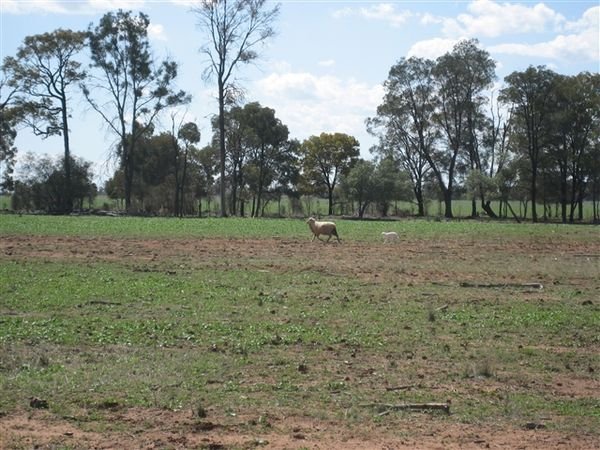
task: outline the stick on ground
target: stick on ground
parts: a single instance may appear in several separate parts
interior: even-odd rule
[[[366,407],[373,407],[384,411],[401,410],[425,411],[428,410],[441,410],[450,415],[450,403],[416,403],[394,404],[371,403],[360,405]]]

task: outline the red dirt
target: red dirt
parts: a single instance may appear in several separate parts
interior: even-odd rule
[[[238,417],[194,419],[190,412],[135,408],[112,414],[112,422],[127,430],[88,431],[44,411],[35,411],[16,413],[0,420],[0,448],[26,448],[47,449],[60,447],[94,449],[164,449],[210,448],[215,449],[243,448],[359,450],[366,449],[556,449],[598,449],[597,437],[578,434],[567,434],[541,429],[504,429],[496,427],[448,423],[441,419],[421,414],[394,421],[394,429],[383,425],[348,426],[334,421],[324,421],[303,417],[269,417],[264,426],[256,426],[256,419]]]

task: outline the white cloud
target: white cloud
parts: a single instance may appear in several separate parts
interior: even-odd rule
[[[568,31],[580,32],[592,29],[598,31],[600,27],[600,6],[596,6],[587,10],[578,21],[566,23],[564,29]]]
[[[600,7],[593,7],[584,12],[580,20],[563,23],[563,29],[572,34],[559,34],[553,40],[532,44],[508,43],[491,46],[487,49],[491,52],[522,56],[541,57],[548,59],[564,61],[600,61],[600,45],[599,41],[600,25]]]
[[[366,135],[364,121],[366,117],[374,115],[383,95],[383,88],[380,84],[369,85],[351,78],[343,79],[333,76],[318,76],[305,72],[289,72],[287,73],[273,73],[257,82],[255,93],[262,103],[267,104],[275,109],[278,117],[288,126],[293,137],[303,140],[312,135],[317,135],[323,132],[342,132],[359,138]]]
[[[335,60],[331,59],[326,60],[320,61],[319,60],[318,65],[324,67],[331,67],[335,65]]]
[[[206,0],[169,0],[175,5],[182,6],[192,8],[190,7],[194,7],[201,6],[199,5],[205,1]]]
[[[6,0],[1,0],[1,8],[3,13],[16,14],[27,14],[35,12],[44,13],[60,13],[62,14],[67,12],[61,1],[45,0],[32,1]]]
[[[88,0],[87,3],[92,10],[99,11],[105,11],[122,9],[125,10],[134,9],[138,9],[146,4],[146,0]],[[82,4],[86,4],[83,1]]]
[[[168,40],[166,35],[164,29],[163,25],[159,24],[154,24],[150,23],[148,27],[148,34],[150,38],[157,40],[166,41]]]
[[[550,41],[529,45],[514,43],[502,44],[488,47],[488,50],[493,53],[499,53],[523,56],[540,57],[551,59],[564,61],[575,60],[600,61],[600,48],[598,38],[598,30],[589,29],[579,34],[567,35],[560,35]]]
[[[444,19],[438,16],[435,16],[430,13],[427,13],[420,15],[420,22],[422,25],[426,25],[443,23]]]
[[[491,0],[475,0],[467,6],[468,13],[460,14],[455,18],[448,18],[444,20],[443,33],[447,36],[465,35],[472,37],[496,37],[506,34],[540,33],[549,30],[558,29],[565,21],[565,17],[541,3],[531,6],[513,3],[497,3]]]
[[[420,41],[414,44],[407,52],[407,57],[419,57],[433,60],[452,50],[453,48],[462,38],[455,39],[437,38]]]
[[[94,14],[100,12],[121,9],[125,10],[130,9],[138,9],[145,5],[146,0],[95,0],[79,1],[57,0],[1,0],[2,12],[10,14]]]
[[[396,11],[395,6],[389,3],[382,3],[368,7],[354,8],[348,7],[338,10],[333,13],[333,17],[338,19],[351,16],[357,16],[372,20],[379,20],[390,23],[393,27],[398,27],[404,24],[413,14],[409,11]]]

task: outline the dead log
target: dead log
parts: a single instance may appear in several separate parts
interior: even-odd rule
[[[391,391],[408,390],[414,388],[414,385],[404,385],[404,386],[386,387],[386,391]]]
[[[544,286],[540,283],[479,283],[461,282],[459,287],[476,288],[524,288],[537,289],[542,290]]]
[[[392,411],[404,410],[413,411],[426,411],[439,410],[443,411],[448,414],[450,414],[450,403],[415,403],[393,404],[372,403],[360,405],[366,407],[371,407],[376,408],[383,411],[382,414],[386,414]]]

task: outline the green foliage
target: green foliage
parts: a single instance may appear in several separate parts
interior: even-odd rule
[[[359,156],[359,143],[354,137],[341,133],[322,133],[318,136],[311,136],[302,143],[302,148],[304,177],[308,183],[314,183],[320,191],[327,193],[329,204],[328,215],[333,214],[333,193],[342,176],[346,175],[358,160]]]
[[[18,211],[28,211],[35,210],[49,212],[63,212],[67,201],[65,185],[67,181],[65,170],[64,158],[53,159],[47,155],[39,157],[30,153],[24,156],[23,165],[27,178],[16,180],[11,201],[11,209]],[[70,168],[69,197],[71,205],[67,208],[70,212],[73,208],[80,209],[86,208],[92,204],[97,193],[97,189],[92,180],[91,163],[78,158],[70,157]]]

